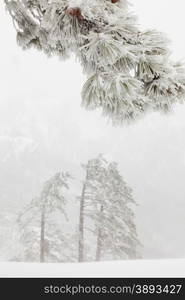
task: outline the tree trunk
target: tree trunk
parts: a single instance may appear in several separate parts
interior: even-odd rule
[[[102,221],[101,223],[103,210],[103,205],[101,205],[100,211],[99,226],[97,238],[97,242],[96,255],[96,261],[100,261],[101,259],[103,247],[102,238],[103,240],[102,225]]]
[[[81,197],[80,202],[80,208],[79,225],[79,247],[78,260],[79,262],[83,262],[84,260],[84,216],[85,200],[85,196],[86,188],[88,177],[88,172],[87,170],[85,181],[83,185]]]
[[[45,262],[45,203],[42,208],[41,217],[41,224],[40,239],[40,260],[41,264],[43,262]]]
[[[81,198],[80,203],[80,211],[79,228],[79,258],[79,262],[83,262],[84,260],[84,211],[85,201],[85,197],[86,183],[84,183],[83,186]]]

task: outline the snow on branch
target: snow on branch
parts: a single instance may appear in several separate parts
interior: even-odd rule
[[[170,53],[167,39],[165,35],[155,30],[140,31],[135,17],[129,10],[129,2],[124,0],[13,0],[5,0],[7,10],[11,16],[17,33],[17,42],[24,49],[35,47],[50,56],[55,55],[64,58],[68,58],[71,52],[75,53],[88,77],[82,92],[83,104],[86,108],[101,108],[103,113],[115,122],[122,122],[126,120],[134,120],[147,111],[152,110],[169,111],[174,103],[184,100],[185,92],[185,69],[183,63],[175,63],[170,60]]]

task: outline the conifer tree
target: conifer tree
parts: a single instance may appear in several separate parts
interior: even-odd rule
[[[138,239],[135,222],[134,207],[136,203],[135,202],[132,195],[132,191],[125,182],[119,171],[116,163],[106,161],[102,155],[101,155],[94,159],[90,160],[84,168],[88,172],[88,176],[85,181],[85,191],[83,194],[83,239],[80,234],[80,239],[83,245],[83,261],[87,259],[86,256],[85,246],[88,242],[88,234],[89,230],[93,233],[96,241],[95,252],[95,260],[111,259],[138,258],[140,243]]]
[[[108,163],[106,171],[106,175],[104,178],[105,181],[99,189],[97,189],[96,196],[97,199],[101,199],[99,205],[97,201],[96,209],[97,208],[96,213],[97,217],[95,218],[97,230],[97,245],[96,260],[101,260],[107,256],[113,259],[117,259],[130,258],[130,259],[137,258],[139,254],[140,243],[138,239],[135,222],[134,208],[135,202],[132,195],[132,191],[127,185],[120,173],[117,164],[113,162],[114,163]],[[96,217],[92,214],[92,218]]]
[[[137,20],[129,9],[129,2],[124,0],[5,0],[7,9],[12,17],[17,33],[17,42],[24,50],[33,46],[49,55],[57,55],[65,59],[72,51],[76,54],[88,78],[82,90],[83,105],[89,109],[100,108],[104,114],[111,118],[115,122],[121,122],[125,120],[134,120],[145,112],[150,110],[169,111],[174,103],[184,100],[185,92],[185,72],[184,65],[179,62],[173,62],[170,58],[170,53],[167,39],[165,35],[155,30],[149,30],[141,31],[137,25]]]
[[[65,211],[66,199],[64,195],[64,189],[68,189],[68,181],[71,176],[67,173],[57,173],[46,182],[45,183],[42,190],[39,196],[31,201],[31,202],[23,211],[19,216],[19,220],[20,228],[22,228],[21,238],[23,243],[25,246],[26,256],[34,260],[39,256],[40,263],[46,261],[46,256],[53,257],[57,257],[55,251],[53,252],[53,248],[56,248],[56,243],[60,244],[63,239],[64,241],[64,234],[59,231],[54,221],[51,214],[59,212],[67,219],[67,215]],[[57,249],[62,252],[62,248]],[[56,242],[52,243],[52,240]],[[51,243],[53,247],[50,247]]]

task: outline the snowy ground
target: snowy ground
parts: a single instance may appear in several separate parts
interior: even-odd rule
[[[110,262],[95,263],[73,264],[37,264],[15,263],[0,263],[0,277],[58,277],[62,278],[73,277],[124,277],[185,277],[185,259],[171,260],[153,260]]]

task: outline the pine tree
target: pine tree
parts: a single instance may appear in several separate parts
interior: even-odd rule
[[[137,258],[139,254],[138,249],[140,245],[137,235],[136,226],[134,222],[135,217],[133,210],[135,203],[132,195],[132,191],[126,184],[119,172],[117,164],[113,162],[108,164],[106,172],[105,181],[102,187],[104,191],[104,196],[102,199],[102,191],[99,196],[99,190],[96,197],[101,197],[101,206],[97,213],[98,218],[97,229],[98,234],[97,243],[98,254],[96,257],[97,260],[100,260],[109,255],[113,259],[133,258]]]
[[[103,158],[102,154],[95,159],[90,160],[84,167],[88,173],[88,176],[85,181],[85,191],[83,195],[83,261],[87,259],[85,253],[85,246],[88,242],[87,240],[90,232],[94,234],[96,247],[95,252],[95,260],[112,259],[137,258],[139,254],[138,255],[140,244],[137,235],[136,226],[134,222],[134,208],[135,202],[132,195],[132,190],[127,185],[119,172],[117,164],[113,162],[110,163]]]
[[[5,0],[7,9],[12,17],[17,31],[17,42],[24,50],[33,46],[49,55],[57,55],[64,58],[68,57],[71,52],[75,53],[82,65],[84,71],[89,77],[82,90],[83,105],[89,109],[100,108],[104,114],[111,118],[115,122],[121,122],[125,120],[134,120],[145,112],[152,110],[159,110],[166,111],[170,110],[173,104],[184,99],[185,93],[185,71],[183,63],[171,61],[168,41],[165,35],[155,30],[141,31],[137,25],[137,20],[129,10],[129,4],[127,0],[57,0],[53,1],[47,0]]]
[[[39,257],[40,262],[44,262],[47,257],[55,256],[52,253],[54,247],[56,247],[56,243],[60,244],[60,241],[64,240],[64,234],[60,232],[57,228],[56,221],[53,225],[53,214],[59,212],[67,219],[67,215],[65,211],[66,199],[64,195],[64,189],[68,189],[68,181],[71,176],[67,173],[57,173],[47,181],[45,183],[39,197],[35,198],[31,202],[24,210],[19,216],[19,220],[20,228],[22,228],[21,238],[24,245],[25,245],[26,257],[30,257],[31,260],[35,260],[35,257]],[[57,249],[62,252],[62,249]]]
[[[91,209],[93,196],[93,192],[91,186],[93,181],[96,175],[96,179],[99,173],[98,166],[99,162],[104,158],[100,155],[101,156],[97,158],[99,159],[89,160],[86,165],[82,165],[82,167],[85,171],[85,179],[83,183],[81,196],[79,197],[78,198],[80,202],[79,224],[79,251],[78,249],[79,255],[79,262],[82,262],[86,260],[85,249],[85,228],[87,228],[85,221],[88,215],[89,209]],[[98,165],[95,167],[96,163]]]

